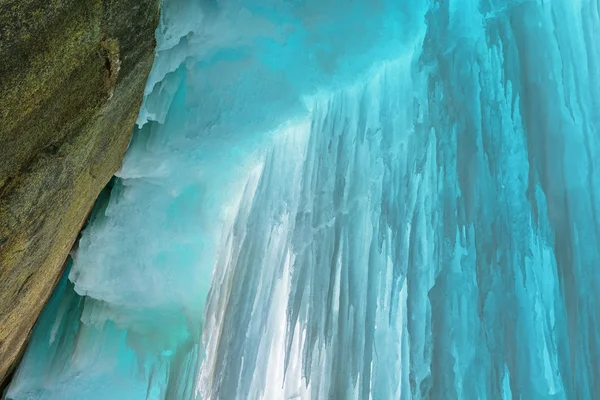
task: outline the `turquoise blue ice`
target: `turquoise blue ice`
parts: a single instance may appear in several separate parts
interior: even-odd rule
[[[396,399],[597,399],[600,392],[600,195],[600,0],[164,0],[156,57],[133,139],[111,193],[101,198],[74,254],[72,264],[36,325],[28,350],[7,393],[9,399],[163,400]]]

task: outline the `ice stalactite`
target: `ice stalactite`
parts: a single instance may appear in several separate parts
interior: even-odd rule
[[[421,2],[269,2],[260,5],[245,1],[201,2],[165,1],[157,57],[134,139],[106,208],[101,208],[84,232],[69,277],[63,280],[41,318],[7,397],[14,399],[187,399],[513,399],[592,399],[600,390],[600,326],[594,311],[600,307],[599,201],[600,51],[593,40],[600,34],[599,2],[458,0]]]
[[[594,170],[598,152],[597,74],[599,57],[589,32],[599,32],[596,2],[578,4],[519,2],[498,5],[453,1],[445,6],[441,3],[429,11],[422,52],[405,62],[390,63],[358,85],[315,100],[307,122],[300,129],[308,139],[300,170],[290,170],[287,154],[302,154],[285,139],[268,156],[252,202],[241,208],[239,219],[227,234],[226,258],[215,270],[223,275],[213,282],[207,317],[208,354],[203,383],[208,398],[485,398],[594,398],[600,365],[598,326],[593,310],[598,306],[598,184]],[[285,319],[279,309],[286,302]]]

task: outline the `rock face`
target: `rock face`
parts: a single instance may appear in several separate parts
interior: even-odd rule
[[[99,192],[118,168],[128,144],[142,98],[145,82],[153,61],[155,43],[154,33],[159,17],[159,0],[0,0],[0,323],[0,382],[5,380],[19,356],[35,321],[61,274],[65,260]]]

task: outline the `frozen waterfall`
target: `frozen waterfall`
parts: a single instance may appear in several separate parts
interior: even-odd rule
[[[29,346],[6,396],[10,399],[162,400],[397,399],[596,399],[600,394],[600,304],[600,45],[600,0],[302,0],[164,0],[156,57],[132,143],[113,187],[101,197],[73,255],[73,261],[35,327]]]

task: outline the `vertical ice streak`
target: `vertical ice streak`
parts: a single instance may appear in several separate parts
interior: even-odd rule
[[[414,144],[413,89],[410,73],[412,54],[379,68],[369,80],[339,92],[319,95],[312,99],[309,117],[281,134],[266,159],[251,202],[241,207],[235,221],[225,232],[221,255],[207,309],[207,354],[201,383],[206,398],[369,398],[369,394],[382,399],[409,394],[400,388],[408,383],[406,345],[406,264],[401,259],[410,242],[402,237],[412,223],[395,225],[393,218],[417,213],[432,214],[425,202],[434,203],[435,168],[421,171],[406,163],[408,151],[433,153],[433,139]],[[387,213],[386,188],[396,179],[403,192],[391,194],[401,196],[406,209]],[[419,182],[411,188],[401,182],[414,174]],[[417,200],[419,189],[426,195]],[[427,241],[427,237],[420,237],[414,242]],[[284,372],[279,377],[271,371]]]
[[[7,396],[12,399],[375,399],[593,399],[600,390],[600,325],[595,310],[600,309],[599,165],[600,83],[600,3],[595,0],[562,1],[558,0],[340,1],[269,2],[165,0],[155,63],[135,136],[109,199],[100,201],[75,253],[70,273],[63,278],[40,320]]]
[[[283,155],[295,152],[277,144],[266,162],[251,208],[243,210],[245,219],[254,214],[260,223],[243,223],[253,236],[229,232],[227,250],[241,254],[217,270],[232,278],[226,285],[217,280],[208,304],[221,304],[225,318],[205,332],[209,341],[219,338],[208,358],[212,369],[203,383],[209,398],[285,398],[267,396],[264,390],[274,384],[303,398],[572,398],[592,399],[598,391],[598,326],[594,311],[598,301],[597,186],[594,171],[597,148],[598,50],[590,43],[590,32],[598,32],[597,3],[519,2],[498,4],[467,1],[438,3],[426,14],[427,32],[411,72],[409,62],[390,63],[358,85],[317,99],[309,115],[310,133],[300,178],[272,160],[290,163]],[[273,266],[278,266],[279,283],[287,293],[285,357],[268,345],[283,320],[270,311],[279,300],[255,290],[272,286]],[[264,358],[277,360],[284,371],[291,365],[302,364],[301,380],[293,373],[279,382],[272,382]],[[282,244],[280,229],[288,233],[286,247],[275,260],[269,254]],[[290,199],[281,193],[282,185],[297,190]],[[253,304],[240,320],[238,304]]]

